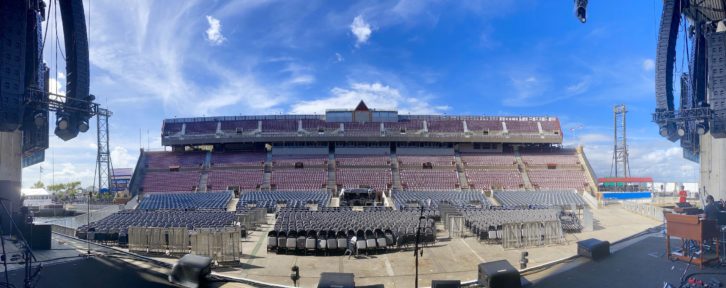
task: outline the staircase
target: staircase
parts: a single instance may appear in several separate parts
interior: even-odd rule
[[[460,184],[460,188],[463,190],[467,190],[470,188],[468,182],[464,168],[463,161],[462,163],[460,152],[456,151],[455,154],[456,169],[458,176],[458,177]]]
[[[200,192],[209,192],[207,191],[208,183],[208,173],[211,168],[211,160],[212,156],[211,151],[207,151],[206,156],[205,154],[205,159],[202,165],[202,169],[199,184],[197,191]]]
[[[534,190],[534,188],[528,175],[525,163],[522,161],[521,156],[518,150],[514,151],[516,161],[517,163],[518,170],[519,170],[522,176],[526,191],[527,190]]]
[[[329,152],[329,156],[327,168],[327,185],[328,191],[332,192],[334,196],[338,196],[337,186],[336,169],[335,157],[333,152]]]
[[[401,182],[399,170],[399,165],[396,154],[391,152],[390,157],[391,164],[392,178],[393,181],[392,186],[392,190],[397,191],[402,191],[403,189],[401,185]]]
[[[271,185],[272,163],[272,152],[268,150],[263,168],[264,172],[263,181],[261,188],[263,190],[267,190],[271,189]]]

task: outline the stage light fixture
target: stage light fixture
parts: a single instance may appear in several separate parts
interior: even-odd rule
[[[57,128],[61,130],[65,130],[68,129],[69,125],[69,121],[68,117],[64,116],[60,116],[62,117],[59,117],[56,123]]]
[[[81,120],[79,126],[79,131],[83,133],[87,132],[89,129],[89,124],[88,120]]]
[[[574,1],[575,5],[575,14],[578,19],[581,23],[585,23],[586,21],[586,12],[588,1],[589,0],[576,0]]]
[[[36,127],[42,127],[47,123],[47,119],[44,114],[45,113],[39,112],[34,115],[34,123]]]

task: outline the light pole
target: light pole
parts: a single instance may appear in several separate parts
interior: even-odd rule
[[[420,215],[418,221],[418,225],[416,235],[414,254],[415,258],[415,287],[418,288],[419,270],[419,256],[422,256],[423,250],[419,254],[419,246],[421,239],[421,222],[427,218],[423,216],[424,209],[430,207],[431,203],[431,199],[428,199],[423,202],[427,205],[420,205]]]

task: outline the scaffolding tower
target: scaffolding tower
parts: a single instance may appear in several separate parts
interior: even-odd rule
[[[98,180],[98,185],[97,187],[99,192],[106,188],[110,192],[115,192],[115,189],[113,179],[113,168],[111,158],[109,143],[109,132],[108,119],[112,114],[112,112],[106,109],[98,107],[97,110],[97,161],[96,166],[97,172],[96,176]]]
[[[629,155],[627,143],[626,124],[626,118],[627,110],[625,104],[622,104],[613,106],[614,120],[614,144],[613,157],[610,176],[613,177],[630,177],[630,170],[628,157]]]

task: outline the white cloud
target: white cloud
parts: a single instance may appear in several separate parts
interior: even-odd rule
[[[652,71],[655,67],[655,63],[653,59],[645,59],[642,63],[642,67],[644,71]]]
[[[424,94],[409,96],[403,94],[400,90],[387,85],[376,82],[374,83],[352,83],[349,88],[342,88],[336,87],[331,90],[331,96],[321,99],[298,102],[291,107],[292,113],[299,114],[304,114],[323,113],[325,109],[334,108],[354,108],[357,103],[362,100],[366,102],[371,108],[382,109],[398,109],[400,113],[425,114],[440,114],[449,109],[449,106],[437,106],[433,105],[428,102],[432,97]]]
[[[363,19],[362,15],[357,15],[353,20],[353,21],[350,25],[351,32],[355,35],[356,39],[356,47],[367,42],[372,34],[372,30],[370,24]]]
[[[336,52],[335,54],[335,58],[337,62],[342,62],[344,61],[344,57],[339,53]]]
[[[206,31],[207,40],[214,45],[221,45],[226,39],[221,32],[221,24],[219,20],[211,16],[207,15],[206,17],[209,27]]]
[[[589,89],[591,81],[591,77],[583,77],[581,80],[576,83],[573,84],[566,87],[565,90],[568,95],[576,95],[581,94],[585,92]]]

